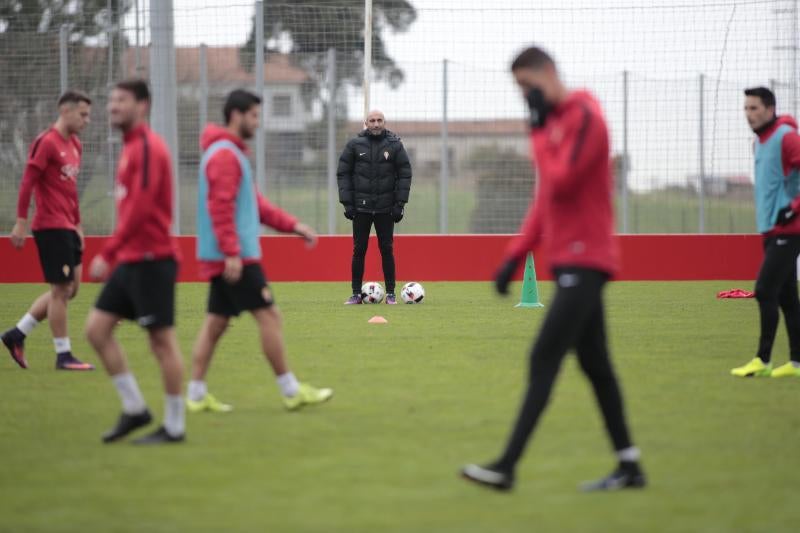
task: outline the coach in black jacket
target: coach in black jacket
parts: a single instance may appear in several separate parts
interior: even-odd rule
[[[386,304],[395,304],[395,264],[393,252],[393,237],[394,225],[403,219],[404,205],[408,202],[412,175],[410,161],[399,136],[386,129],[383,112],[375,110],[370,112],[365,122],[365,129],[356,137],[348,142],[340,158],[337,171],[339,198],[345,209],[345,217],[353,221],[354,248],[352,262],[352,295],[345,304],[360,304],[364,263],[370,230],[374,222],[379,244],[386,287]]]

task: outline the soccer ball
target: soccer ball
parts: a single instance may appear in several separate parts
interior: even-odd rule
[[[408,282],[401,290],[401,297],[405,304],[412,304],[421,303],[425,296],[425,291],[421,284],[414,282]]]
[[[379,303],[383,300],[385,293],[384,288],[378,282],[368,282],[363,284],[361,290],[362,302],[366,304],[375,304]]]

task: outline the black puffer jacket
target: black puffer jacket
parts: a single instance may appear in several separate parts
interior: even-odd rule
[[[337,174],[340,201],[346,208],[355,208],[358,212],[389,213],[394,205],[403,205],[408,202],[412,176],[410,161],[399,136],[388,130],[379,136],[370,135],[365,129],[356,137],[349,141],[339,159]]]

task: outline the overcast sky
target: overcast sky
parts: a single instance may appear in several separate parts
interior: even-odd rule
[[[623,149],[623,71],[629,71],[628,145],[632,160],[632,181],[640,187],[659,181],[679,181],[698,170],[700,74],[704,73],[704,137],[706,172],[716,174],[751,173],[750,135],[742,116],[742,87],[778,81],[779,110],[792,111],[792,54],[783,49],[792,43],[792,15],[780,10],[796,6],[795,0],[696,0],[672,0],[657,2],[630,0],[579,1],[473,0],[414,0],[419,18],[407,33],[385,35],[389,52],[405,72],[405,81],[396,91],[375,83],[371,93],[372,105],[385,111],[389,120],[409,119],[438,120],[442,112],[442,59],[450,60],[448,108],[451,119],[486,119],[524,116],[525,110],[508,73],[509,62],[522,45],[536,41],[553,52],[567,81],[574,86],[586,86],[598,95],[609,118],[615,153]],[[252,1],[174,0],[177,45],[237,45],[246,40],[254,10]],[[363,96],[360,88],[349,90],[350,118],[360,118]],[[271,2],[266,0],[266,17]]]

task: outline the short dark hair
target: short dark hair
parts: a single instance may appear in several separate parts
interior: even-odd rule
[[[150,90],[148,84],[145,80],[136,78],[138,79],[128,79],[120,81],[115,84],[114,88],[132,93],[135,99],[139,102],[145,101],[150,103],[151,99]]]
[[[748,88],[743,91],[746,96],[751,96],[758,97],[767,108],[776,106],[776,99],[774,93],[769,89],[765,87],[755,87],[751,88]]]
[[[76,104],[84,102],[88,105],[92,104],[90,97],[85,93],[78,90],[71,89],[64,92],[59,98],[57,103],[58,107],[64,104],[70,103],[71,104]]]
[[[512,72],[522,68],[539,69],[549,65],[555,66],[555,62],[549,54],[541,48],[535,46],[531,46],[520,52],[511,64],[511,70]]]
[[[234,110],[244,113],[248,111],[253,107],[261,104],[262,100],[259,96],[249,91],[242,89],[236,89],[228,95],[224,106],[223,113],[226,125],[230,123],[231,115]]]

